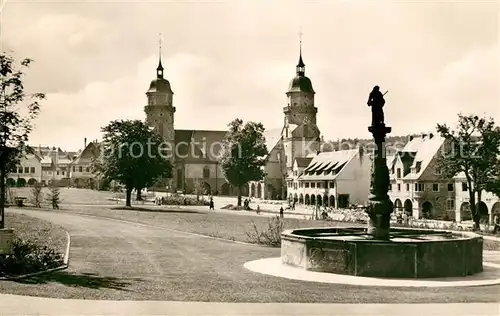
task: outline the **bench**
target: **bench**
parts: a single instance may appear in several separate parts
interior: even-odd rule
[[[24,202],[28,199],[25,197],[15,197],[15,202],[16,206],[21,207],[25,206],[24,205]]]

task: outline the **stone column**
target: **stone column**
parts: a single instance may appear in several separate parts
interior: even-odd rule
[[[368,129],[372,134],[375,140],[376,148],[373,158],[373,166],[371,178],[371,185],[369,199],[369,204],[367,210],[369,218],[367,232],[371,235],[373,239],[384,240],[389,240],[390,222],[390,215],[393,211],[393,205],[389,198],[388,193],[390,181],[386,158],[385,141],[386,135],[391,132],[391,127],[387,127],[382,123],[370,126]]]

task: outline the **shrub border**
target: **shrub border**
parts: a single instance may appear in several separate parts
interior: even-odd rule
[[[63,263],[62,265],[58,267],[40,271],[21,275],[13,276],[6,276],[0,277],[0,281],[20,280],[28,277],[37,276],[42,274],[47,273],[63,270],[68,268],[69,266],[69,256],[71,240],[70,234],[65,230],[67,238],[66,248],[65,253],[63,259]]]

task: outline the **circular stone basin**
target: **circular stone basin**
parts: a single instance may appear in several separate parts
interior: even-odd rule
[[[353,227],[329,228],[312,228],[289,230],[283,232],[281,238],[281,259],[283,264],[298,267],[311,271],[370,277],[409,278],[428,278],[465,276],[475,274],[483,271],[483,238],[478,234],[467,232],[454,233],[447,231],[428,230],[404,228],[391,228],[390,241],[372,240],[365,228]]]

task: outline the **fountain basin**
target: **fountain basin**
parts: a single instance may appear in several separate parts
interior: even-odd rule
[[[289,230],[283,232],[281,236],[281,259],[283,264],[302,268],[310,271],[370,277],[405,278],[423,278],[452,277],[472,275],[483,271],[483,239],[480,235],[469,232],[454,233],[447,231],[429,230],[405,228],[392,228],[389,241],[372,240],[363,227],[330,227],[328,228],[312,228]]]

